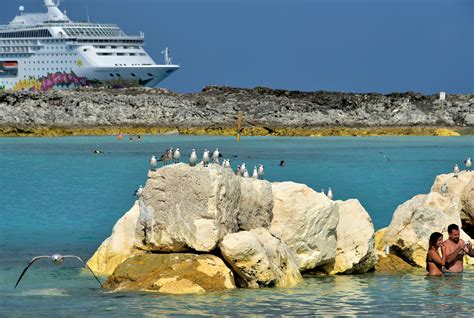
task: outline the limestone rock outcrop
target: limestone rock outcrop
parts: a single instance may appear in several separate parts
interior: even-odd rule
[[[267,229],[260,228],[249,231],[243,231],[227,235],[220,244],[220,249],[223,256],[227,263],[231,265],[237,276],[236,281],[240,287],[248,287],[252,288],[278,286],[278,287],[293,286],[303,279],[294,260],[292,254],[286,245],[279,239],[273,236]]]
[[[352,199],[345,201],[335,201],[334,206],[339,216],[339,221],[336,230],[336,236],[337,240],[336,249],[335,261],[322,267],[330,274],[335,274],[342,273],[346,274],[357,273],[365,273],[373,269],[377,258],[375,250],[374,227],[370,216],[357,199]]]
[[[272,187],[271,183],[265,180],[258,180],[251,178],[239,178],[240,180],[241,195],[240,200],[240,209],[237,217],[238,221],[239,230],[246,230],[246,231],[260,227],[269,228],[273,217],[273,212],[272,212],[274,204],[272,194]]]
[[[273,197],[274,201],[273,218],[271,225],[271,232],[277,237],[283,240],[293,253],[297,264],[300,271],[312,270],[318,266],[332,262],[335,258],[336,254],[336,228],[338,223],[339,217],[335,208],[334,210],[332,201],[323,194],[317,192],[303,184],[299,184],[291,182],[274,182],[272,186]]]
[[[459,211],[462,222],[474,228],[474,172],[462,171],[455,178],[454,173],[438,175],[435,180],[433,185],[430,191],[440,193],[450,199],[458,212]],[[447,189],[445,193],[441,189],[444,185]]]
[[[221,259],[213,255],[171,253],[169,254],[151,254],[139,255],[128,259],[119,265],[105,283],[104,287],[119,291],[125,290],[130,291],[134,290],[174,294],[179,294],[200,293],[208,291],[216,291],[236,288],[232,271],[227,267]]]
[[[218,165],[210,164],[208,168],[201,165],[191,167],[185,163],[166,166],[148,174],[148,179],[141,200],[139,217],[136,235],[140,248],[149,251],[172,252],[194,251],[205,252],[213,251],[226,234],[238,231],[238,225],[236,216],[240,207],[240,182],[230,169],[225,169]]]
[[[139,205],[137,200],[132,208],[119,219],[113,228],[111,236],[105,240],[86,264],[98,275],[110,275],[118,265],[131,256],[143,253],[142,251],[135,249],[135,231],[139,214]]]
[[[431,192],[427,194],[418,195],[407,201],[398,207],[394,214],[391,222],[385,233],[381,245],[388,244],[398,254],[407,260],[419,266],[424,267],[428,244],[429,236],[435,231],[443,233],[444,237],[447,238],[447,227],[451,224],[461,224],[460,215],[456,203],[447,196],[443,196],[437,192]],[[462,232],[461,238],[469,238],[466,234]]]

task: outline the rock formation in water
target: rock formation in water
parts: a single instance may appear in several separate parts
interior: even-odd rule
[[[0,126],[23,131],[37,127],[58,127],[69,128],[92,127],[171,127],[175,128],[196,127],[222,128],[235,127],[238,111],[244,112],[244,124],[248,127],[261,127],[271,133],[273,129],[280,128],[351,127],[439,127],[474,127],[474,95],[448,95],[446,101],[440,101],[437,95],[428,96],[416,93],[396,93],[384,95],[372,93],[304,92],[263,88],[247,89],[211,86],[204,88],[202,92],[189,94],[178,94],[162,89],[126,89],[120,90],[92,89],[53,91],[42,93],[28,92],[0,93]]]
[[[195,280],[183,274],[174,275],[169,268],[183,268],[185,262],[191,272],[198,266],[187,264],[201,261],[190,256],[208,253],[221,257],[233,272],[238,287],[292,286],[301,281],[300,271],[315,269],[333,274],[342,273],[363,273],[372,269],[375,263],[375,252],[373,246],[374,228],[369,216],[357,200],[332,201],[304,185],[287,182],[272,184],[268,181],[236,176],[230,169],[214,164],[192,167],[185,164],[172,164],[148,173],[148,180],[140,197],[135,204],[114,226],[111,237],[107,238],[87,263],[95,273],[109,276],[107,284],[110,288],[133,290],[150,290],[167,293],[173,284],[179,281],[189,293],[224,288],[233,288],[232,284],[206,285],[200,272]],[[135,268],[143,263],[148,267],[142,272]],[[358,219],[352,227],[348,225],[352,216]],[[159,271],[152,268],[154,263],[163,265]],[[159,258],[149,255],[168,255],[170,258]],[[177,257],[174,263],[173,254]]]
[[[381,241],[377,243],[379,250],[384,249],[388,245],[392,252],[399,256],[412,265],[424,268],[428,246],[429,235],[436,231],[442,233],[447,239],[447,228],[449,224],[462,224],[463,229],[472,230],[474,223],[472,205],[472,200],[474,172],[463,171],[457,176],[451,173],[437,176],[430,193],[417,195],[399,206],[396,210],[388,228],[379,230],[383,235],[377,235]],[[470,240],[470,236],[461,229],[461,239]],[[474,265],[474,260],[466,256],[466,262]],[[447,185],[447,191],[441,191],[443,185]]]

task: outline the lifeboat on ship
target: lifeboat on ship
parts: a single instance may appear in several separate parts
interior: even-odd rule
[[[1,63],[4,69],[6,70],[17,69],[18,67],[18,63],[15,61],[6,61],[2,63]]]

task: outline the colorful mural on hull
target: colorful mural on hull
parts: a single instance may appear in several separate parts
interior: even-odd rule
[[[146,86],[152,79],[146,80],[141,80],[119,79],[103,81],[95,80],[90,80],[84,77],[78,77],[74,72],[68,73],[59,73],[51,73],[46,76],[37,79],[32,77],[18,81],[12,88],[13,91],[47,91],[54,88],[62,89],[73,88],[88,86],[98,87],[99,86],[105,86],[113,88],[120,88]],[[0,86],[0,92],[2,89]]]
[[[59,73],[51,73],[44,77],[36,79],[32,77],[18,81],[13,87],[12,91],[22,91],[26,90],[31,91],[47,91],[53,88],[71,88],[76,87],[91,86],[97,83],[95,81],[91,81],[86,78],[82,77],[78,77],[74,72],[68,73],[64,72],[64,73],[57,72]]]

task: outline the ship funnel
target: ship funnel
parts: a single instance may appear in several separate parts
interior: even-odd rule
[[[48,11],[48,17],[50,21],[61,21],[68,20],[67,16],[61,12],[58,8],[60,4],[60,0],[52,1],[54,0],[44,0],[44,5],[47,7]]]
[[[20,8],[19,9],[20,15],[24,15],[23,14],[25,10],[24,6],[22,5],[18,7]]]

